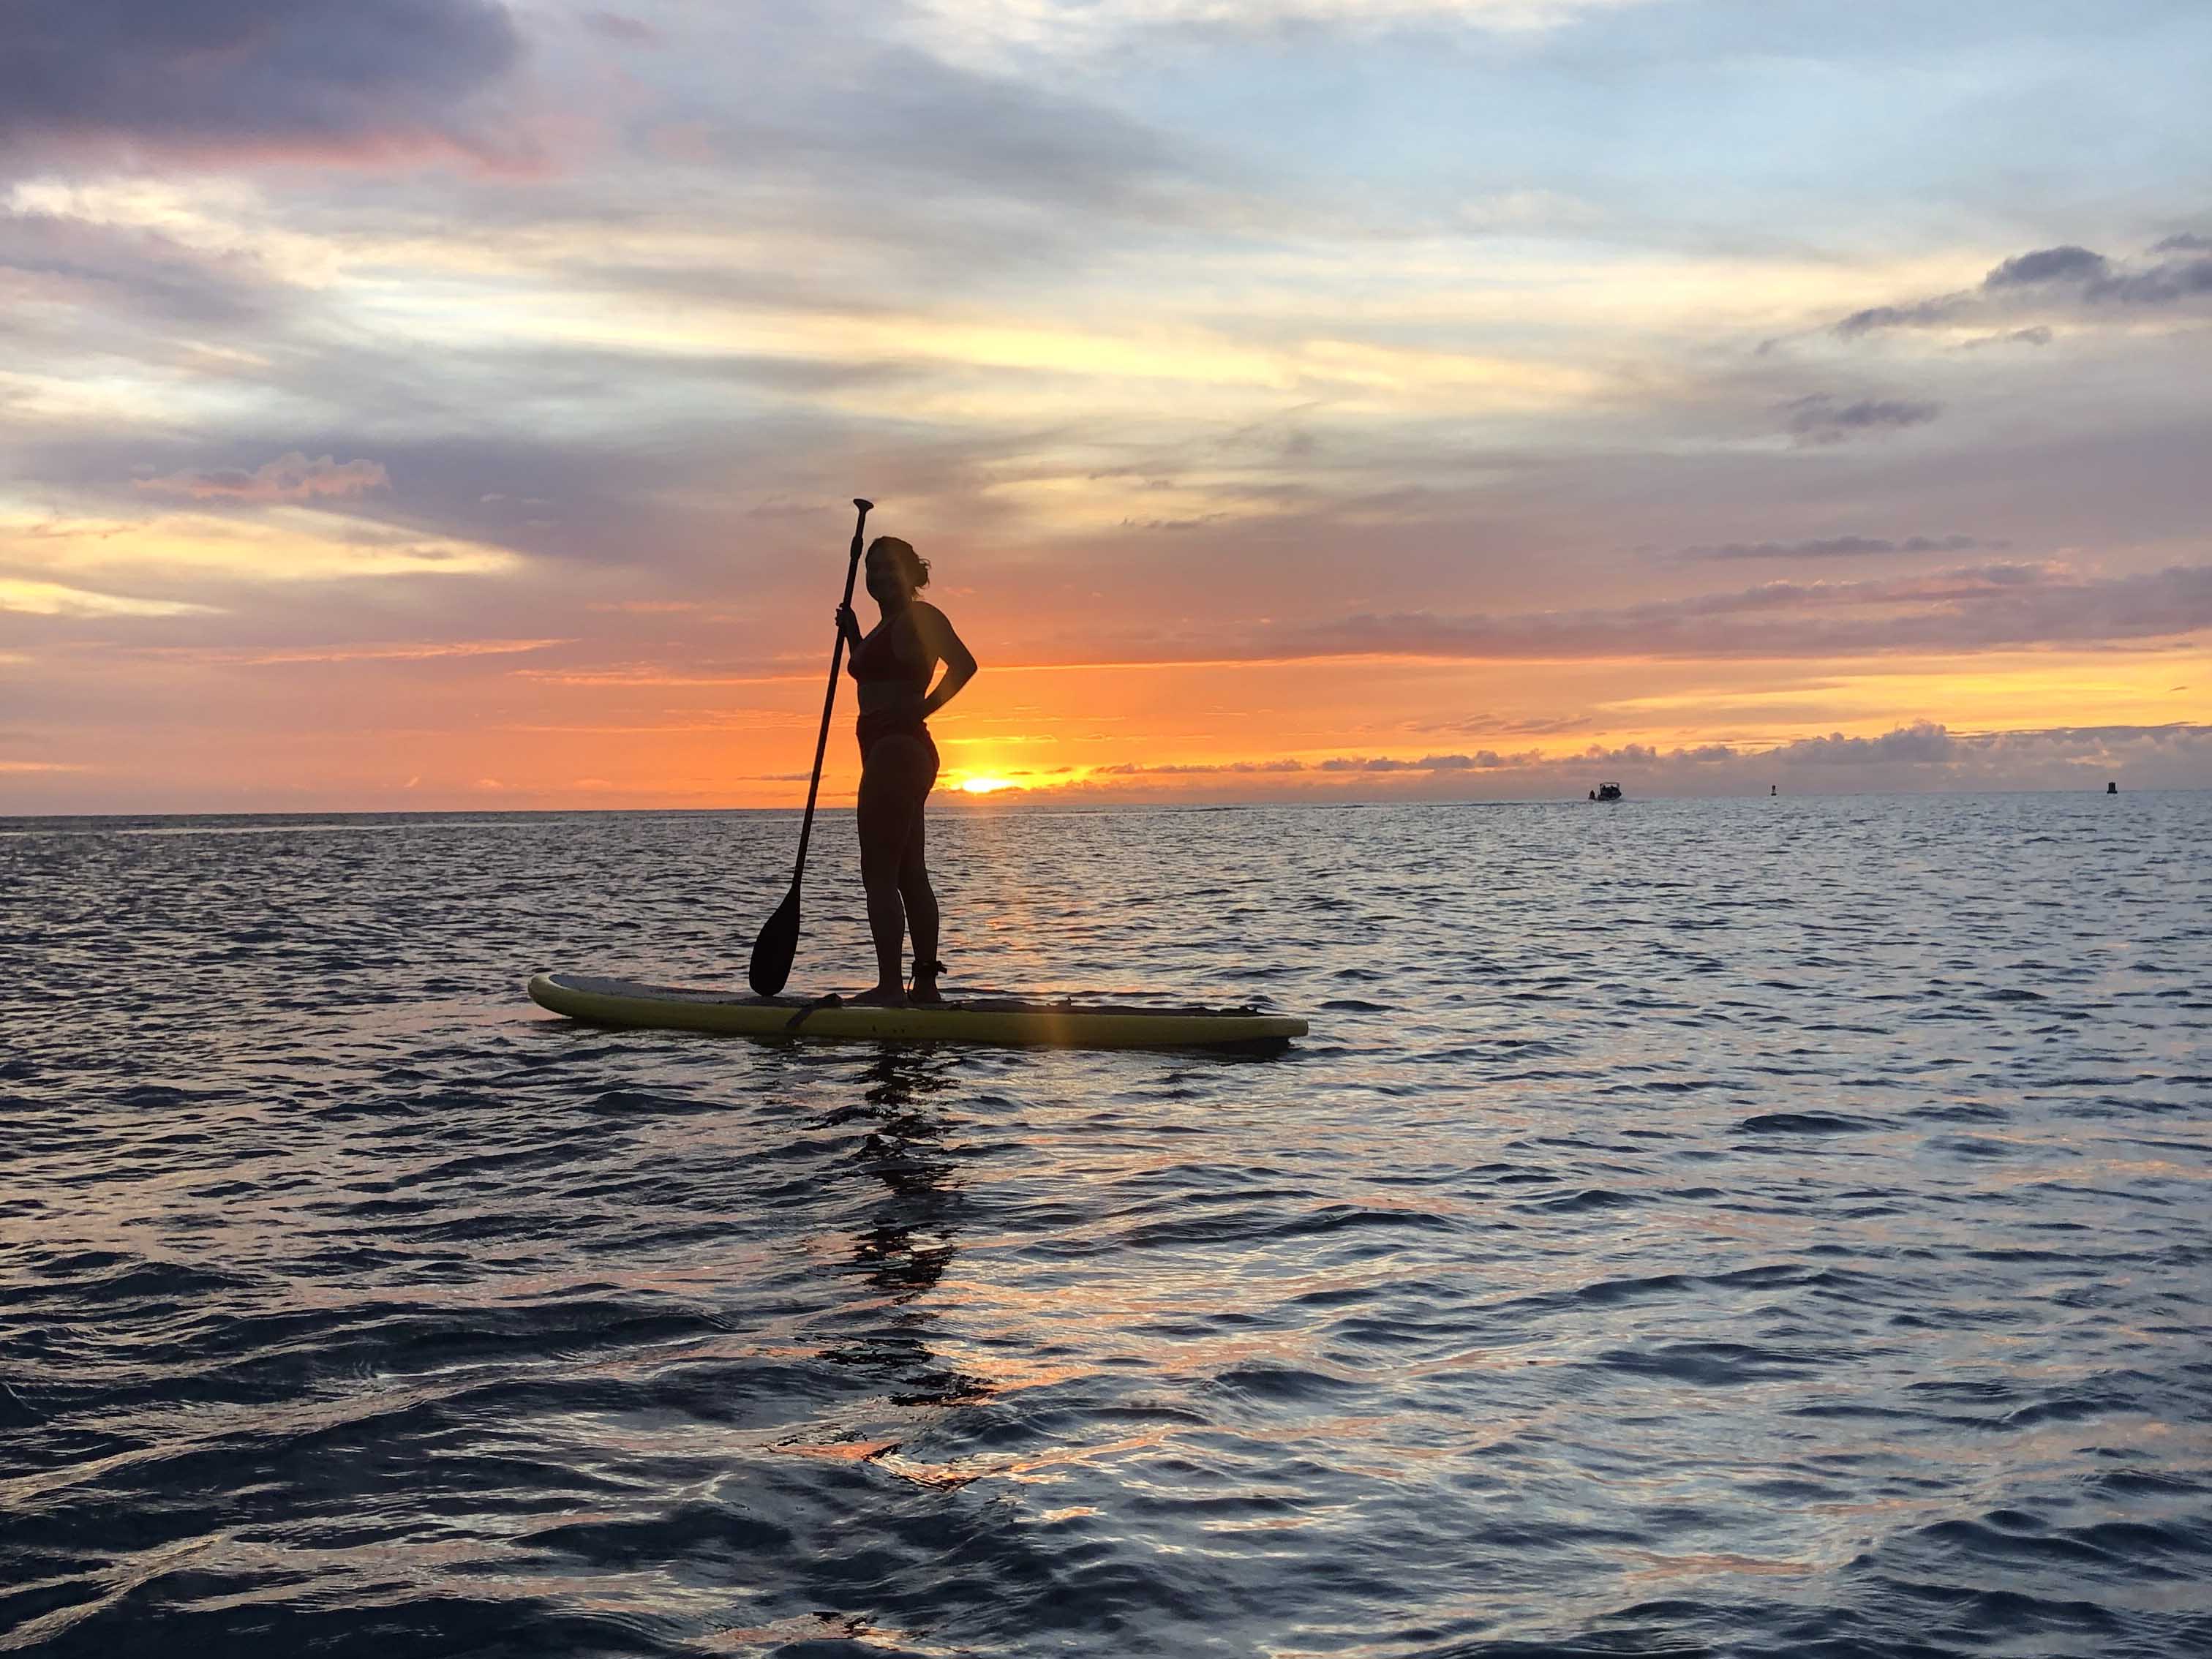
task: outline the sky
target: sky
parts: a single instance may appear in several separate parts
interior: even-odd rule
[[[856,495],[933,562],[930,590],[983,666],[935,725],[945,790],[1034,803],[1577,798],[1602,779],[1648,795],[2212,786],[2212,8],[2193,0],[4,0],[0,56],[0,813],[790,805],[804,800]],[[848,803],[858,778],[844,690],[823,798]]]

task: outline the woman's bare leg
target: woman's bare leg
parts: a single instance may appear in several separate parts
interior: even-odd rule
[[[864,853],[863,878],[869,923],[879,970],[877,985],[849,1000],[857,1002],[881,1002],[896,1005],[906,1001],[900,962],[905,932],[905,915],[894,869],[887,874]]]
[[[861,871],[870,927],[878,967],[878,984],[850,1000],[863,1004],[902,1005],[906,1000],[901,959],[908,919],[900,882],[908,842],[920,825],[921,804],[935,775],[927,749],[917,739],[895,734],[877,740],[865,760],[857,814],[861,856]]]
[[[937,1005],[944,1001],[937,988],[935,967],[939,939],[940,912],[927,868],[925,825],[919,808],[908,841],[897,879],[908,927],[913,941],[916,963],[909,1000],[917,1004]]]

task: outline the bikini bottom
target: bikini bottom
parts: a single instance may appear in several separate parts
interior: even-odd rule
[[[922,793],[933,786],[940,765],[939,756],[927,725],[893,710],[888,718],[872,714],[862,714],[858,721],[856,732],[865,778],[872,752],[884,739],[893,737],[912,738],[927,755],[927,775],[930,781]]]

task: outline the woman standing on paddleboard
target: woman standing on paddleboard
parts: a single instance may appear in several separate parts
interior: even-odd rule
[[[860,707],[857,731],[863,767],[857,807],[862,878],[878,969],[878,983],[848,1000],[872,1005],[938,1004],[939,911],[926,866],[923,807],[939,772],[939,757],[925,721],[965,687],[978,665],[940,611],[917,596],[929,578],[929,565],[902,538],[879,536],[866,550],[866,586],[881,609],[881,622],[864,636],[848,605],[836,612],[838,628],[852,648],[848,669],[857,683]],[[909,928],[916,952],[911,997],[902,985],[900,951]],[[931,688],[940,663],[945,672]]]

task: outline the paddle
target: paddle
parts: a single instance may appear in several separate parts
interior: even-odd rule
[[[757,995],[771,998],[780,994],[787,980],[795,953],[800,926],[800,890],[832,713],[846,641],[841,628],[833,651],[819,735],[793,879],[786,897],[759,933],[752,950],[748,980]],[[858,514],[842,605],[849,607],[863,551],[863,528],[872,502],[854,497]]]

